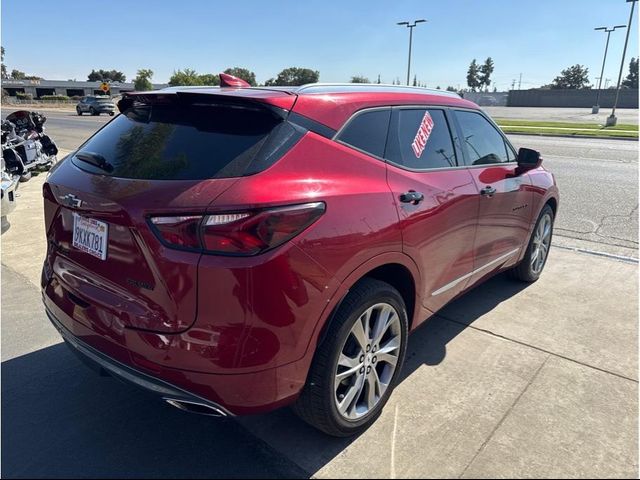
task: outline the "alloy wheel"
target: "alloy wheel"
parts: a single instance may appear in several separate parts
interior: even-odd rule
[[[400,318],[395,308],[387,303],[380,303],[370,307],[361,314],[355,322],[341,350],[334,378],[334,398],[339,415],[349,420],[356,420],[370,413],[383,397],[394,375],[401,350],[402,339]]]
[[[549,214],[545,214],[539,222],[534,235],[533,244],[533,250],[531,256],[531,268],[534,274],[539,274],[543,269],[548,253],[551,239],[552,223],[551,217]]]

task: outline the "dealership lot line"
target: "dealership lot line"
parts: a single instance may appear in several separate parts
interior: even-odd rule
[[[637,264],[563,249],[552,249],[547,269],[539,282],[529,286],[498,276],[446,307],[439,315],[411,336],[403,378],[379,421],[360,437],[348,440],[328,438],[302,423],[286,409],[271,414],[238,419],[237,423],[187,415],[164,406],[158,399],[109,379],[97,377],[68,352],[43,314],[38,289],[41,264],[45,249],[41,193],[44,174],[21,186],[18,208],[10,217],[12,227],[2,235],[2,353],[4,428],[7,435],[22,432],[3,455],[3,474],[40,475],[44,472],[75,476],[126,472],[133,476],[217,475],[229,472],[220,460],[231,454],[252,474],[248,465],[254,460],[258,474],[292,475],[296,468],[316,477],[416,477],[605,476],[637,476],[637,393],[638,387]],[[156,469],[156,461],[176,448],[184,458]],[[134,453],[136,462],[118,462],[124,452]],[[137,433],[128,435],[122,426],[130,423]],[[55,434],[60,446],[46,447]],[[202,453],[203,446],[210,451],[215,463]],[[244,434],[233,426],[242,425],[251,435]],[[28,302],[19,292],[31,292]]]

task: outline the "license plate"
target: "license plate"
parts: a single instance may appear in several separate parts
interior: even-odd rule
[[[107,256],[108,224],[94,219],[83,217],[74,213],[73,243],[73,247],[98,258],[105,260]]]

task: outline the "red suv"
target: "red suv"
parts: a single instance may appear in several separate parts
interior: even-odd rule
[[[375,420],[397,384],[407,345],[407,335],[454,298],[497,272],[508,271],[517,279],[532,283],[541,275],[549,248],[559,196],[553,176],[542,167],[539,153],[524,148],[517,153],[498,127],[474,104],[446,91],[376,85],[311,85],[282,88],[248,88],[240,81],[224,78],[221,87],[182,87],[127,94],[118,106],[121,113],[53,169],[43,189],[48,249],[41,278],[47,315],[73,350],[103,373],[123,378],[153,391],[178,408],[213,415],[235,415],[262,412],[290,404],[304,420],[327,433],[341,437],[360,432]]]

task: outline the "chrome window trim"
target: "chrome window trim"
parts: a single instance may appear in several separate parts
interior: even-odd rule
[[[450,123],[450,120],[446,114],[454,110],[461,110],[479,113],[491,123],[515,154],[515,150],[504,134],[491,119],[481,110],[471,108],[434,104],[425,104],[388,105],[384,106],[367,107],[353,113],[351,117],[337,131],[331,140],[365,155],[383,162],[405,171],[416,173],[424,173],[445,171],[452,170],[501,167],[510,166],[517,166],[516,160],[508,162],[493,164],[469,165],[460,165],[449,167],[440,167],[421,169],[412,169],[366,151],[340,140],[339,137],[343,131],[357,116],[370,111],[393,109],[414,109],[419,108],[430,109],[441,109],[445,111],[445,116],[447,119],[450,136],[454,133],[452,128],[457,131],[457,125]],[[456,159],[458,160],[458,152],[456,152]],[[455,149],[455,141],[452,139]],[[517,153],[514,157],[517,159]],[[389,133],[387,130],[387,137]],[[464,158],[462,160],[464,164]]]
[[[465,280],[487,268],[501,261],[505,260],[519,251],[521,247],[519,247],[509,252],[506,253],[484,265],[460,277],[432,292],[430,296],[436,296],[454,287],[461,282]]]

